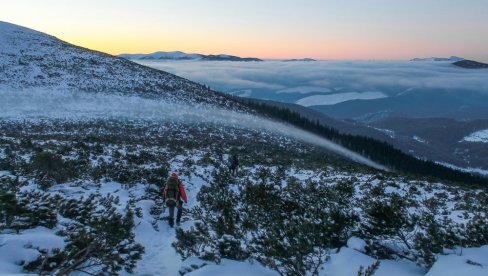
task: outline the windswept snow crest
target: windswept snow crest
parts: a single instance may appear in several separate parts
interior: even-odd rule
[[[32,91],[20,91],[12,92],[0,91],[0,98],[4,99],[0,104],[0,118],[14,121],[19,120],[57,119],[78,120],[103,119],[122,119],[157,120],[193,123],[209,123],[240,128],[257,129],[274,133],[293,138],[325,148],[359,163],[382,170],[388,170],[385,166],[372,161],[356,153],[315,134],[300,129],[288,124],[274,121],[246,113],[232,111],[212,106],[192,106],[182,103],[169,102],[161,100],[151,99],[134,96],[126,96],[119,94],[109,94],[76,92]]]

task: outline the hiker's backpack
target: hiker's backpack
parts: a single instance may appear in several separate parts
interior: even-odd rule
[[[175,177],[170,177],[167,182],[166,185],[166,198],[165,202],[167,207],[172,207],[176,206],[179,200],[179,180]]]

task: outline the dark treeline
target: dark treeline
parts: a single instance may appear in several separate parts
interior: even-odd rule
[[[422,160],[398,150],[388,143],[364,136],[353,135],[341,133],[335,129],[321,124],[317,121],[312,121],[298,113],[291,111],[287,108],[274,106],[258,101],[234,97],[234,99],[263,114],[275,119],[281,120],[308,131],[315,133],[364,156],[391,169],[402,172],[417,175],[434,177],[445,180],[463,183],[476,186],[479,185],[488,185],[488,179],[478,175],[463,172],[445,167],[428,160]]]

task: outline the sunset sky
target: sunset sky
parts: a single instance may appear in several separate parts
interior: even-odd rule
[[[488,62],[488,1],[480,0],[266,0],[121,0],[0,0],[0,20],[21,25],[48,33],[74,44],[114,54],[180,50],[193,53],[214,54],[222,53],[263,58],[297,58],[308,57],[320,59],[409,59],[414,57],[445,56],[455,55]]]

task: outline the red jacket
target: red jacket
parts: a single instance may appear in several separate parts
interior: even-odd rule
[[[179,195],[181,198],[185,203],[187,202],[187,198],[186,191],[185,191],[183,183],[180,180],[179,182]],[[165,186],[164,191],[164,197],[166,197],[167,193],[167,186]]]

